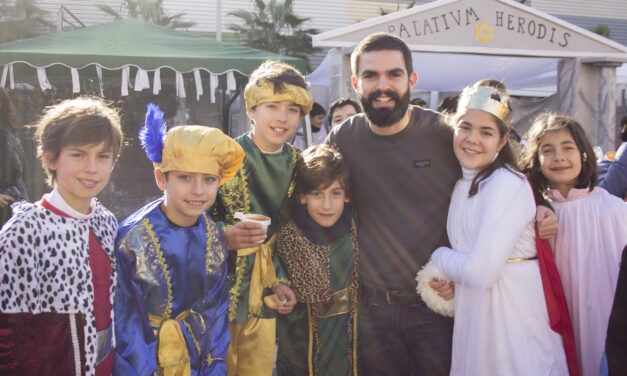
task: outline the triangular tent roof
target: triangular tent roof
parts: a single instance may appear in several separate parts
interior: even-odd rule
[[[404,39],[412,51],[487,54],[509,56],[614,58],[623,61],[627,60],[627,47],[528,6],[522,5],[511,0],[440,0],[316,35],[312,38],[314,46],[335,47],[352,47],[365,37],[376,32],[390,32]]]
[[[168,67],[182,73],[200,69],[219,74],[234,70],[247,76],[266,59],[278,59],[293,65],[304,72],[305,64],[303,59],[284,56],[231,43],[225,43],[133,19],[124,19],[67,32],[12,42],[0,45],[0,65],[22,62],[38,68],[59,64],[78,69],[94,64],[107,69],[118,69],[124,66],[135,66],[144,70],[153,70],[157,68]]]

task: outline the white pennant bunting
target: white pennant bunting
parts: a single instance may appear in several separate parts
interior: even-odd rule
[[[49,81],[48,81],[46,73],[45,68],[36,68],[38,81],[41,89],[43,91],[50,90],[52,87]]]
[[[202,84],[200,71],[198,69],[194,69],[193,72],[195,81],[196,91],[196,96],[198,102],[199,100],[200,96],[204,94]]]
[[[79,93],[80,91],[80,83],[78,70],[75,68],[71,68],[72,86],[73,93]]]
[[[218,86],[218,75],[214,73],[210,73],[210,99],[211,103],[216,103],[216,100],[215,93]]]

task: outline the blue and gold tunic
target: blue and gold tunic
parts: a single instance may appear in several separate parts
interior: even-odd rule
[[[222,230],[206,215],[200,216],[198,222],[192,227],[179,227],[169,222],[159,206],[164,199],[160,198],[137,211],[125,220],[119,227],[116,243],[116,255],[118,263],[118,285],[114,306],[116,339],[114,375],[147,375],[155,372],[167,374],[168,367],[182,367],[191,371],[191,375],[226,375],[226,366],[224,360],[230,340],[228,325],[228,287],[226,277],[227,268],[226,263],[227,251]],[[187,353],[180,357],[168,358],[166,353],[177,346]]]

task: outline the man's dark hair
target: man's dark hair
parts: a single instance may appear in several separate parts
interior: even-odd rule
[[[358,75],[359,62],[361,55],[365,52],[385,50],[393,50],[400,51],[403,55],[406,70],[409,76],[413,71],[412,54],[406,43],[401,38],[389,33],[376,33],[369,36],[360,42],[351,54],[351,68],[354,76]]]
[[[319,103],[315,102],[314,101],[312,109],[309,114],[310,118],[311,117],[317,116],[322,114],[323,115],[325,114],[325,110],[324,109]]]
[[[362,113],[361,106],[357,102],[350,98],[340,98],[332,103],[329,108],[327,118],[329,126],[331,126],[334,112],[337,108],[341,108],[350,105],[354,107],[356,113]]]
[[[627,116],[624,116],[621,121],[622,129],[620,135],[621,141],[623,142],[627,142]]]
[[[428,106],[427,102],[421,98],[415,98],[410,101],[411,106],[412,105],[418,106],[420,107],[427,108]]]

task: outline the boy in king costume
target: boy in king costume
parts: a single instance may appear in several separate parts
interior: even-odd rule
[[[340,153],[328,145],[324,144],[311,147],[304,151],[295,168],[294,192],[284,213],[277,236],[277,251],[287,270],[298,301],[292,313],[284,317],[279,323],[278,334],[279,341],[277,372],[278,376],[323,375],[357,375],[357,326],[358,252],[356,227],[349,202],[349,171]]]
[[[297,155],[295,148],[286,142],[293,134],[298,124],[312,108],[312,98],[307,90],[308,84],[304,77],[290,65],[276,61],[266,61],[252,73],[244,93],[248,115],[251,120],[251,131],[235,139],[245,150],[246,156],[242,165],[233,178],[222,187],[214,211],[214,217],[224,226],[229,252],[228,268],[230,292],[229,314],[231,335],[231,344],[227,357],[228,376],[268,376],[272,374],[275,349],[276,326],[275,313],[264,305],[263,298],[274,292],[279,301],[274,308],[281,314],[290,313],[297,300],[293,292],[284,282],[286,274],[277,256],[273,251],[279,213],[284,202],[288,197],[292,180],[292,174]],[[261,225],[248,222],[234,222],[235,212],[260,214],[271,218],[271,223],[266,232]]]
[[[95,197],[105,188],[118,157],[122,141],[122,134],[119,114],[104,101],[87,96],[61,102],[49,108],[37,123],[38,154],[45,169],[48,184],[54,189],[34,204],[22,202],[13,205],[13,216],[0,231],[0,375],[48,375],[52,376],[83,375],[107,376],[111,374],[114,360],[112,348],[115,343],[112,331],[112,306],[116,280],[114,246],[117,224],[115,217]]]
[[[152,104],[148,107],[145,124],[139,134],[142,145],[155,167],[155,179],[164,196],[138,210],[120,225],[115,247],[118,259],[118,293],[115,300],[115,324],[117,340],[114,375],[226,375],[225,357],[230,340],[227,315],[228,293],[226,278],[226,262],[227,252],[223,233],[205,212],[214,202],[219,186],[231,178],[241,163],[244,153],[240,145],[217,129],[203,126],[181,126],[170,129],[167,134],[162,112]]]

